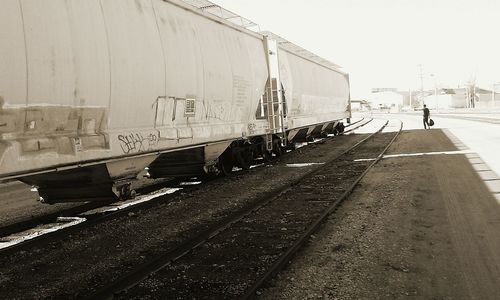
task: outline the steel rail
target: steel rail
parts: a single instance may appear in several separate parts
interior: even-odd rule
[[[311,177],[322,169],[327,165],[337,160],[362,144],[384,129],[388,125],[388,120],[378,131],[370,134],[366,137],[359,141],[353,146],[339,154],[322,165],[303,174],[289,183],[276,188],[260,198],[261,200],[255,202],[239,210],[233,214],[218,222],[206,230],[195,237],[184,242],[175,248],[160,255],[140,265],[130,272],[124,275],[108,285],[100,289],[93,294],[88,296],[86,299],[107,299],[112,298],[116,294],[127,290],[134,287],[145,279],[150,275],[164,268],[180,258],[184,256],[197,247],[205,243],[232,225],[275,199],[275,198],[291,189],[305,179]]]
[[[348,127],[358,123],[364,120],[364,117],[354,122],[349,123],[346,127]]]
[[[348,133],[353,131],[364,126],[373,121],[373,119],[369,119],[364,123],[359,125],[353,128],[348,128],[348,130],[345,130],[342,134]],[[364,118],[356,122],[350,124],[349,127],[361,122],[362,120],[363,122]]]

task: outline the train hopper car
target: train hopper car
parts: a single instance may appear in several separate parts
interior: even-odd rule
[[[288,42],[270,33],[256,33],[217,16],[204,9],[179,0],[85,0],[5,0],[0,3],[0,180],[17,179],[37,187],[41,198],[46,202],[87,201],[126,197],[130,194],[129,183],[147,167],[152,177],[187,176],[203,173],[230,173],[234,164],[247,169],[255,155],[268,156],[281,150],[287,144],[327,132],[334,132],[336,124],[342,119],[350,117],[348,76],[329,63],[303,52],[287,47]]]

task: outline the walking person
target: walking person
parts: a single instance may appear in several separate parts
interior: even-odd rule
[[[425,104],[423,106],[423,121],[424,129],[427,129],[428,126],[429,130],[431,127],[429,123],[430,113],[429,109],[427,108]]]

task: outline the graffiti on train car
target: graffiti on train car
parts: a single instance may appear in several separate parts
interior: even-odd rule
[[[126,135],[118,135],[118,139],[121,148],[124,154],[136,153],[148,151],[152,150],[158,143],[159,139],[159,135],[156,133],[151,133],[144,135],[141,133],[131,133]]]
[[[204,104],[205,116],[208,119],[212,118],[213,119],[217,119],[223,121],[227,121],[231,120],[231,110],[226,108],[231,105],[224,102],[220,102],[222,103],[210,103]]]

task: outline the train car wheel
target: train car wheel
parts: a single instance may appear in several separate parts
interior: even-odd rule
[[[283,154],[283,149],[282,147],[278,147],[274,149],[273,148],[273,152],[276,156],[277,157],[281,157]]]
[[[283,147],[282,147],[279,139],[277,139],[273,141],[273,153],[278,157],[282,156],[284,151]]]
[[[218,164],[218,168],[221,174],[221,175],[226,176],[230,175],[234,164],[232,154],[232,149],[228,147],[219,158]]]
[[[238,166],[245,170],[251,169],[250,168],[253,161],[253,153],[249,147],[247,147],[237,152],[236,158],[237,160]]]
[[[273,157],[271,152],[266,149],[266,145],[263,143],[262,142],[261,149],[261,155],[263,159],[263,161],[267,163],[272,161]]]
[[[264,161],[265,162],[267,163],[272,161],[273,158],[272,153],[271,153],[266,150],[265,149],[262,153],[262,157]]]
[[[119,195],[119,199],[122,200],[128,200],[133,198],[137,195],[136,194],[135,190],[131,189],[131,185],[132,184],[128,183],[118,187]]]
[[[340,123],[339,131],[341,135],[342,134],[344,133],[345,125],[342,123]]]

